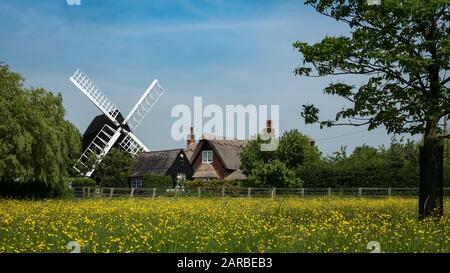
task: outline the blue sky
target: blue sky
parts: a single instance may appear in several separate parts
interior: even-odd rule
[[[68,79],[80,66],[126,115],[154,78],[158,78],[166,92],[135,133],[151,150],[183,147],[186,143],[173,141],[169,130],[176,119],[169,116],[173,105],[184,104],[193,107],[193,96],[203,96],[203,104],[217,104],[225,108],[225,104],[280,104],[280,131],[295,128],[314,137],[320,150],[325,154],[339,150],[340,146],[347,145],[350,150],[364,143],[376,146],[389,144],[390,138],[382,128],[366,133],[362,127],[338,127],[320,130],[317,125],[305,125],[300,116],[301,104],[314,103],[320,107],[322,118],[329,118],[346,103],[341,99],[324,95],[321,90],[331,81],[344,81],[358,85],[363,78],[331,77],[318,79],[294,76],[293,71],[300,61],[300,55],[293,50],[292,43],[297,40],[315,42],[327,35],[345,35],[349,32],[344,25],[319,15],[300,1],[201,1],[81,0],[81,6],[68,6],[65,0],[38,1],[34,0],[1,0],[0,5],[0,60],[25,77],[27,86],[42,87],[62,94],[68,118],[83,132],[93,117],[100,113]]]

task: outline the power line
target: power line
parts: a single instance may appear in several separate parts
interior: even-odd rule
[[[364,133],[368,133],[367,129],[365,130],[358,131],[356,132],[348,133],[344,134],[331,137],[318,139],[315,141],[318,141],[329,140],[338,138],[352,135],[360,134],[366,132]]]

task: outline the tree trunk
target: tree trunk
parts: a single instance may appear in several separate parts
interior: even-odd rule
[[[420,176],[419,199],[419,219],[423,219],[430,216],[434,216],[438,217],[443,215],[443,146],[436,133],[437,121],[427,122],[423,145],[420,149]]]

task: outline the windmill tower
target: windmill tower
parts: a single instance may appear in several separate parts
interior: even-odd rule
[[[109,122],[104,124],[87,147],[73,168],[80,173],[86,176],[91,176],[95,169],[96,164],[100,163],[104,157],[116,143],[135,158],[141,152],[150,150],[130,131],[137,128],[146,115],[153,107],[164,92],[156,78],[124,119],[119,110],[112,102],[89,78],[82,70],[78,69],[70,78],[71,82],[86,95],[103,114]],[[95,163],[90,162],[91,158],[95,158]]]

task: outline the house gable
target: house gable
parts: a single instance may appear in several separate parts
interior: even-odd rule
[[[207,140],[200,140],[195,150],[191,159],[192,167],[194,171],[193,178],[201,178],[199,179],[208,178],[222,178],[228,175],[226,168],[221,160],[220,156],[214,148],[214,147],[210,145]],[[213,158],[212,163],[202,163],[202,151],[213,150]]]
[[[167,175],[171,176],[175,184],[179,173],[183,173],[186,177],[186,179],[192,179],[192,169],[190,163],[182,149],[173,149],[175,150],[154,151],[141,153],[138,158],[134,168],[130,176],[131,179],[136,178],[142,178],[146,174]]]
[[[194,172],[193,178],[218,178],[223,179],[240,168],[240,153],[248,142],[244,140],[221,140],[201,139],[191,157],[191,161]],[[213,163],[202,163],[202,152],[207,150],[213,150]]]

